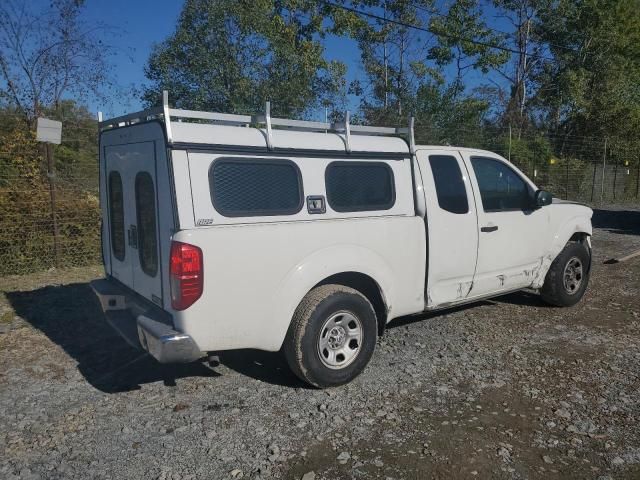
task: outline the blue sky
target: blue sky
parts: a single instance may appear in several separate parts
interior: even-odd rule
[[[117,28],[120,33],[106,40],[118,49],[118,53],[113,59],[113,65],[117,82],[129,95],[120,96],[110,105],[102,105],[95,101],[90,102],[89,108],[93,111],[101,110],[109,116],[121,114],[141,109],[140,102],[133,93],[133,87],[140,87],[145,81],[144,68],[153,44],[161,42],[174,32],[177,20],[183,4],[183,0],[87,0],[84,15],[88,22],[100,21]],[[326,59],[343,61],[348,67],[347,80],[350,81],[363,76],[357,45],[352,40],[328,36],[324,41]],[[465,79],[470,87],[479,84],[483,79],[479,73],[470,73]],[[357,108],[356,99],[351,98],[349,108],[353,110]],[[493,28],[505,28],[494,21],[491,21]],[[319,118],[324,116],[324,112],[317,112],[314,116]],[[38,0],[44,4],[48,0]]]
[[[106,40],[120,51],[113,59],[114,75],[118,84],[126,90],[134,86],[139,86],[145,81],[144,68],[153,44],[161,42],[174,32],[177,20],[183,4],[182,0],[88,0],[86,4],[85,17],[88,22],[101,22],[118,28],[120,34]],[[114,101],[113,105],[101,105],[93,102],[88,107],[93,111],[102,110],[111,115],[117,115],[140,109],[140,104],[132,94],[130,100],[123,102]]]
[[[121,51],[113,60],[117,82],[126,90],[131,87],[142,85],[145,81],[144,68],[153,44],[161,42],[175,31],[177,21],[183,4],[183,0],[112,0],[106,1],[88,0],[86,4],[85,17],[89,22],[100,21],[116,27],[122,31],[121,35],[106,40]],[[356,43],[347,39],[330,36],[325,39],[326,59],[337,60],[347,63],[348,67],[347,81],[354,80],[362,71],[359,65],[359,53]],[[133,95],[126,101],[122,98],[110,105],[100,105],[93,101],[89,106],[92,111],[102,110],[110,115],[118,115],[142,108],[139,102]]]

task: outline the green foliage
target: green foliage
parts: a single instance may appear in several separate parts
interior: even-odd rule
[[[457,85],[443,86],[434,82],[429,84],[423,84],[418,88],[415,113],[419,123],[423,126],[420,130],[422,137],[418,140],[429,143],[458,144],[477,144],[482,143],[482,123],[487,114],[489,106],[487,101],[475,96],[462,96]]]
[[[466,70],[471,69],[476,69],[486,74],[491,69],[503,65],[509,58],[508,54],[490,46],[504,46],[503,35],[498,34],[489,29],[484,20],[484,13],[478,1],[472,0],[455,0],[448,9],[447,14],[441,17],[436,15],[430,19],[430,29],[438,36],[438,43],[429,50],[429,59],[434,60],[437,66],[443,67],[450,64],[455,63],[456,69],[456,81],[460,81]]]
[[[344,65],[323,59],[323,47],[316,37],[323,33],[322,26],[323,18],[315,2],[308,0],[258,0],[254,1],[216,0],[187,0],[178,21],[176,32],[168,39],[155,47],[145,71],[151,83],[142,96],[148,104],[158,103],[158,92],[165,89],[170,91],[173,100],[179,107],[226,112],[254,112],[263,109],[265,99],[271,99],[274,114],[283,116],[300,115],[319,105],[333,105],[343,83]]]
[[[594,136],[625,139],[637,137],[640,126],[640,10],[637,0],[588,0],[577,2],[573,0],[560,0],[548,3],[540,18],[540,29],[543,40],[549,43],[553,58],[542,65],[537,78],[540,85],[535,101],[547,120],[556,132],[585,136]]]
[[[42,146],[35,141],[35,134],[28,126],[24,116],[13,111],[0,110],[0,275],[19,274],[55,267],[53,226],[49,186]],[[53,148],[57,174],[54,178],[56,185],[56,213],[59,229],[59,247],[58,265],[65,266],[93,264],[100,262],[99,239],[100,214],[97,192],[97,163],[96,126],[85,109],[77,107],[72,101],[61,102],[60,110],[47,112],[48,116],[64,120],[63,143]]]

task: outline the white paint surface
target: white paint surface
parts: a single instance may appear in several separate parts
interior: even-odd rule
[[[475,153],[506,162],[503,158],[489,152],[449,147],[417,147],[417,157],[411,161],[406,144],[401,139],[352,135],[352,147],[360,153],[337,157],[331,152],[344,150],[344,140],[337,134],[274,130],[273,144],[287,153],[268,155],[264,133],[259,129],[171,122],[175,142],[185,142],[184,149],[174,148],[168,161],[161,125],[155,122],[105,131],[101,137],[101,197],[105,221],[104,250],[106,271],[147,298],[161,295],[165,308],[173,315],[175,328],[192,336],[202,351],[244,348],[279,350],[296,307],[314,286],[336,273],[355,272],[369,276],[378,286],[389,314],[387,320],[424,310],[448,306],[521,288],[540,286],[553,259],[576,231],[591,234],[591,210],[576,204],[555,204],[537,210],[487,213],[483,210],[474,173],[469,160]],[[208,174],[213,161],[218,157],[284,158],[296,162],[302,177],[305,195],[326,195],[325,170],[328,163],[338,160],[386,162],[394,173],[396,202],[389,210],[342,213],[333,211],[327,202],[326,214],[310,215],[305,207],[294,215],[263,217],[223,217],[212,205]],[[127,226],[135,222],[134,184],[136,171],[154,171],[157,193],[160,273],[154,280],[140,277],[137,253],[127,252],[127,261],[118,263],[111,253],[105,188],[109,169],[120,170],[125,186],[125,214]],[[200,246],[204,257],[204,291],[202,297],[184,312],[171,311],[168,276],[171,239]],[[439,208],[428,154],[448,154],[456,157],[463,175],[470,209],[467,214],[454,214]],[[394,155],[386,159],[367,160],[365,151]],[[497,232],[480,233],[481,225],[499,225]],[[519,173],[534,191],[536,185]]]

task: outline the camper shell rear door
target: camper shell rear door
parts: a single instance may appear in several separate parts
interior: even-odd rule
[[[173,204],[169,179],[166,144],[163,130],[159,122],[151,122],[110,131],[103,132],[101,138],[101,175],[103,222],[103,251],[105,255],[105,266],[108,274],[146,299],[161,307],[170,308],[170,295],[168,291],[168,253],[170,249],[170,237],[174,228]]]

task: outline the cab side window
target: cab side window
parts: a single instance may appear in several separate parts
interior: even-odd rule
[[[468,200],[462,173],[456,158],[448,155],[430,155],[429,160],[430,166],[433,174],[439,207],[449,212],[457,214],[465,214],[469,212]]]
[[[472,157],[471,161],[479,187],[484,212],[492,212],[514,210],[528,210],[531,206],[529,189],[526,183],[516,172],[503,162],[494,159],[482,157]]]

